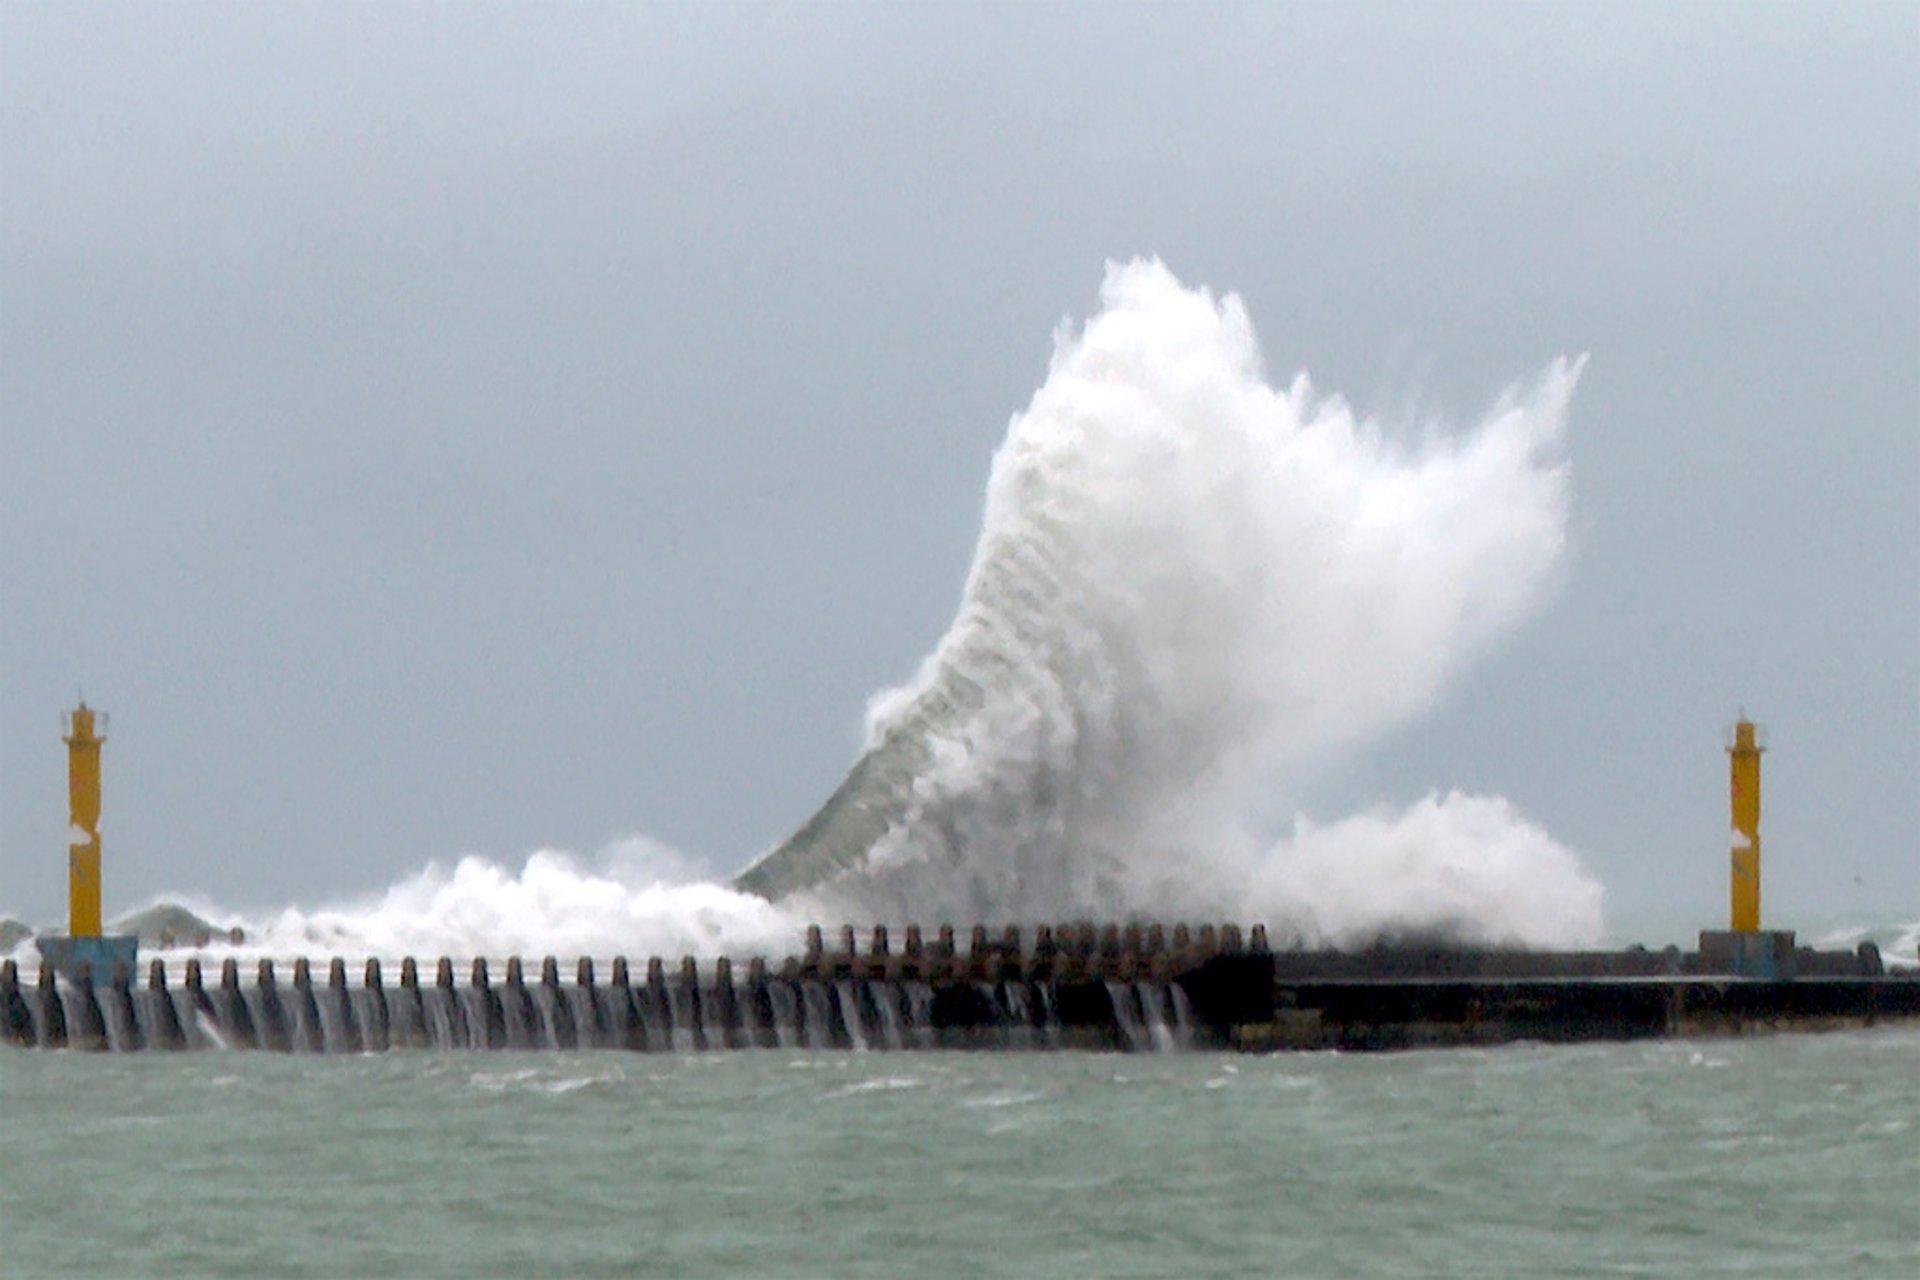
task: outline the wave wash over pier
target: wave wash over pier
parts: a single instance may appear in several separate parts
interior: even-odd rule
[[[592,960],[309,959],[152,961],[147,967],[98,949],[46,947],[37,973],[0,965],[0,1038],[15,1045],[119,1050],[221,1048],[350,1054],[394,1049],[497,1050],[1388,1048],[1866,1024],[1920,1016],[1920,971],[1887,974],[1876,946],[1820,953],[1759,925],[1759,747],[1745,721],[1734,745],[1731,929],[1701,934],[1699,950],[1547,951],[1401,942],[1352,950],[1273,950],[1264,926],[1155,924],[1245,910],[1287,924],[1254,890],[1270,868],[1207,862],[1226,816],[1197,804],[1225,761],[1309,759],[1397,725],[1429,703],[1451,668],[1524,617],[1564,544],[1566,476],[1558,441],[1580,362],[1560,361],[1504,398],[1472,434],[1402,451],[1300,378],[1284,393],[1268,385],[1244,305],[1183,287],[1157,262],[1111,267],[1099,316],[1058,342],[1048,378],[995,455],[982,531],[957,617],[911,683],[874,701],[864,750],[834,794],[794,836],[741,873],[734,887],[780,903],[788,919],[997,921],[969,928],[839,930],[832,946],[815,926],[794,956]],[[1437,864],[1468,910],[1496,897],[1522,904],[1504,919],[1421,916],[1422,893],[1401,893],[1370,918],[1386,936],[1531,938],[1521,917],[1552,915],[1559,946],[1600,937],[1599,890],[1568,853],[1506,813],[1452,798],[1431,808],[1478,811],[1521,847],[1525,892],[1475,893],[1471,858]],[[97,739],[76,730],[75,887],[93,894],[72,940],[97,934]]]

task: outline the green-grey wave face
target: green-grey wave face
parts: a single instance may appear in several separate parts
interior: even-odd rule
[[[1282,392],[1267,385],[1252,328],[1238,299],[1185,288],[1156,262],[1109,267],[1101,310],[1078,335],[1060,334],[1048,379],[1012,424],[993,464],[982,534],[957,617],[913,682],[875,700],[865,748],[838,789],[796,833],[740,874],[736,887],[773,899],[805,899],[858,918],[988,920],[1243,910],[1257,875],[1239,818],[1247,784],[1284,785],[1290,766],[1377,737],[1429,706],[1464,660],[1512,627],[1539,597],[1563,549],[1567,473],[1553,456],[1578,367],[1558,363],[1526,394],[1510,393],[1474,432],[1399,445],[1340,401],[1315,397],[1303,376]]]

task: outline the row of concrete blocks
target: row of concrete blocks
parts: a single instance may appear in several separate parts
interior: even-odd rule
[[[117,1037],[124,1048],[187,1048],[190,1040],[180,1009],[169,997],[166,963],[156,958],[149,963],[145,992],[164,998],[146,1001],[124,965],[116,965],[109,983],[97,987],[83,964],[61,999],[52,967],[42,967],[38,981],[39,1028],[22,994],[16,963],[0,963],[0,1041],[47,1047],[107,1047]],[[198,959],[185,962],[183,987],[189,1009],[204,1014],[244,1047],[291,1049],[293,1026],[323,1023],[311,965],[305,957],[293,961],[289,1010],[272,959],[258,960],[251,1004],[244,997],[239,963],[229,957],[221,966],[215,1002]],[[508,1048],[506,1000],[514,1000],[516,1012],[532,1003],[522,960],[509,958],[504,981],[495,987],[485,958],[472,960],[465,991],[478,997],[474,1020],[485,1024],[468,1029],[466,1003],[458,999],[453,960],[440,957],[430,985],[449,995],[445,1008],[459,1024],[457,1042],[484,1048]],[[347,963],[332,958],[324,985],[329,1012],[337,1012],[346,1051],[381,1051],[391,1046],[393,1031],[381,963],[377,958],[365,961],[357,1000],[350,998]],[[556,1030],[557,1047],[578,1047],[583,1036],[571,1015],[571,1002],[556,999],[554,1021],[569,1023],[564,1032]],[[588,996],[588,1009],[601,1008],[592,959],[581,958],[576,967],[575,988]],[[645,987],[666,1011],[668,980],[663,959],[648,960]],[[418,1010],[422,976],[415,959],[403,959],[397,998],[411,995]],[[673,985],[681,992],[700,990],[698,962],[687,956]],[[624,996],[631,986],[627,960],[615,958],[607,994]],[[538,984],[557,996],[561,989],[558,960],[549,956],[542,961]],[[717,960],[712,989],[732,994],[730,961]],[[750,965],[753,979],[767,979],[764,960]],[[121,1033],[109,1035],[110,1021]],[[68,1006],[76,1011],[69,1026]]]
[[[1087,979],[1040,983],[775,977],[756,959],[737,989],[729,961],[719,960],[708,983],[690,956],[670,978],[660,958],[649,960],[644,985],[632,985],[625,959],[614,960],[609,982],[597,984],[591,959],[579,960],[573,984],[562,987],[558,962],[549,956],[531,984],[518,957],[508,960],[504,982],[493,984],[485,960],[474,960],[465,986],[456,986],[453,961],[442,958],[424,989],[416,962],[403,960],[398,989],[387,990],[378,960],[367,960],[361,984],[350,987],[346,962],[334,958],[320,987],[307,960],[295,960],[290,990],[281,990],[272,960],[260,960],[254,983],[243,990],[239,964],[229,959],[210,990],[200,964],[189,960],[179,992],[169,991],[165,964],[152,961],[144,990],[118,965],[108,984],[56,983],[51,969],[43,969],[37,987],[23,992],[13,962],[0,966],[0,1040],[30,1048],[183,1049],[214,1043],[236,1048],[353,1053],[402,1048],[608,1048],[646,1051],[778,1047],[784,1030],[798,1047],[845,1048],[891,1037],[894,1047],[968,1047],[1021,1043],[1028,1032],[1043,1031],[1052,1047],[1141,1048],[1142,1027],[1165,1022],[1187,1027],[1185,997],[1174,984]],[[905,1044],[900,1028],[910,1024],[916,1034]]]
[[[1270,953],[1265,925],[1255,925],[1244,935],[1239,925],[1190,925],[1063,923],[1037,926],[1029,933],[1009,924],[996,935],[982,924],[972,927],[965,951],[961,953],[953,926],[942,924],[929,942],[918,925],[907,925],[899,953],[893,950],[888,927],[875,925],[863,951],[853,926],[841,926],[836,949],[829,950],[819,925],[807,927],[804,955],[784,961],[779,975],[790,978],[867,978],[995,981],[1166,978],[1220,956]]]

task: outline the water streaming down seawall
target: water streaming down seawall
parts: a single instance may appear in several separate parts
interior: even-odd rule
[[[24,1047],[112,1050],[246,1049],[332,1054],[397,1050],[610,1050],[684,1052],[730,1049],[1065,1049],[1163,1051],[1219,1041],[1217,1029],[1196,1015],[1188,984],[1216,984],[1222,967],[1265,954],[1264,931],[1256,927],[1249,945],[1235,926],[1161,928],[1040,927],[1024,947],[1018,928],[994,936],[977,926],[964,950],[944,925],[931,940],[909,926],[901,952],[894,954],[885,928],[876,928],[864,953],[849,926],[831,950],[817,927],[809,930],[806,953],[773,967],[756,958],[737,976],[731,960],[650,959],[639,976],[617,957],[603,979],[590,959],[580,959],[566,979],[552,956],[531,976],[517,957],[497,977],[482,958],[461,969],[442,957],[428,975],[409,957],[391,982],[378,960],[366,960],[352,981],[345,960],[331,959],[323,978],[302,958],[285,977],[272,960],[260,960],[248,974],[231,958],[214,975],[191,959],[173,981],[163,960],[151,961],[143,987],[122,967],[104,984],[59,981],[50,967],[24,983],[14,961],[0,969],[0,1039]]]
[[[649,958],[640,974],[616,957],[603,976],[584,958],[566,975],[551,956],[532,974],[514,957],[496,974],[482,958],[461,967],[442,957],[427,974],[409,957],[393,982],[376,959],[357,967],[332,958],[322,977],[302,958],[284,975],[270,959],[246,973],[231,959],[214,975],[190,959],[177,976],[153,960],[143,986],[123,967],[102,984],[58,980],[50,967],[25,981],[13,960],[0,965],[0,1041],[27,1048],[106,1050],[256,1049],[288,1053],[349,1054],[402,1050],[632,1051],[1033,1049],[1143,1052],[1185,1049],[1375,1049],[1841,1028],[1920,1019],[1920,968],[1889,973],[1871,941],[1850,952],[1794,948],[1788,934],[1766,978],[1745,974],[1714,950],[1532,952],[1407,943],[1351,952],[1270,951],[1263,927],[1130,925],[973,928],[963,948],[945,925],[930,939],[911,926],[898,953],[878,927],[863,951],[849,926],[830,948],[818,928],[810,929],[804,954],[770,964]]]

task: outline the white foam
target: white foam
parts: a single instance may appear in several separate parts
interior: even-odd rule
[[[1462,667],[1517,624],[1551,588],[1564,547],[1569,480],[1560,441],[1579,362],[1556,361],[1531,386],[1509,390],[1475,428],[1454,433],[1433,422],[1396,434],[1297,377],[1283,391],[1270,386],[1241,300],[1186,288],[1158,261],[1109,266],[1100,311],[1079,333],[1061,330],[1047,381],[1013,422],[994,460],[981,539],[956,620],[912,682],[873,700],[867,762],[803,836],[821,850],[820,866],[866,863],[815,892],[815,911],[854,910],[881,918],[1034,919],[1065,915],[1160,916],[1191,909],[1289,914],[1302,932],[1333,937],[1441,921],[1465,935],[1575,944],[1600,934],[1599,891],[1571,854],[1502,803],[1455,796],[1417,803],[1397,820],[1376,816],[1302,830],[1263,859],[1245,819],[1259,793],[1286,792],[1304,767],[1379,739],[1432,706]]]
[[[1430,795],[1400,813],[1367,813],[1319,828],[1302,820],[1294,834],[1251,868],[1253,898],[1309,945],[1353,946],[1371,941],[1383,928],[1421,934],[1470,937],[1496,943],[1529,946],[1591,945],[1599,941],[1602,923],[1600,884],[1585,873],[1575,856],[1501,798],[1454,794]]]
[[[1811,945],[1820,950],[1855,949],[1863,942],[1872,941],[1881,953],[1883,965],[1889,969],[1906,970],[1920,968],[1920,921],[1885,926],[1854,925],[1829,931],[1815,939]]]
[[[868,739],[882,765],[841,810],[859,870],[780,908],[728,889],[644,840],[588,858],[542,850],[516,870],[474,856],[431,865],[365,901],[244,919],[199,903],[198,914],[249,930],[246,952],[402,955],[789,953],[805,919],[975,922],[1213,915],[1334,943],[1405,928],[1542,945],[1586,944],[1601,934],[1600,889],[1571,853],[1501,799],[1449,794],[1321,825],[1303,819],[1279,842],[1252,825],[1262,797],[1290,794],[1306,767],[1375,742],[1433,706],[1460,670],[1539,606],[1559,573],[1569,497],[1562,428],[1580,363],[1558,360],[1463,431],[1427,422],[1392,431],[1296,376],[1283,390],[1268,384],[1248,313],[1238,298],[1185,287],[1158,261],[1109,266],[1099,312],[1078,332],[1062,327],[1046,382],[1011,423],[992,465],[982,533],[956,620],[912,681],[872,700]]]
[[[635,837],[586,858],[550,849],[531,854],[517,870],[478,856],[462,857],[450,866],[434,862],[372,897],[314,908],[292,906],[268,913],[239,913],[190,896],[182,904],[224,928],[239,926],[247,937],[239,946],[215,944],[201,953],[213,957],[328,955],[386,957],[627,956],[637,961],[647,956],[785,955],[798,949],[804,925],[790,912],[704,877],[698,864],[649,839]]]

